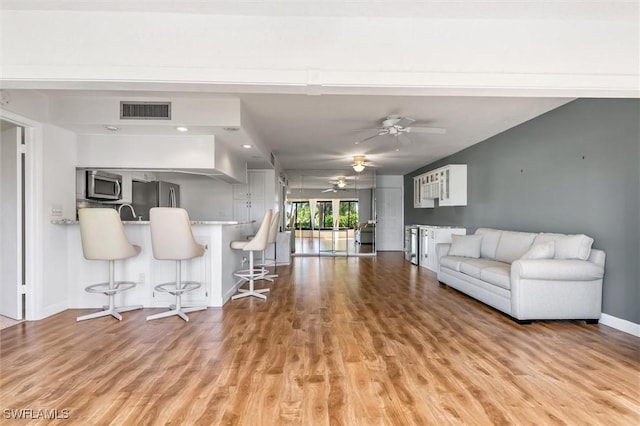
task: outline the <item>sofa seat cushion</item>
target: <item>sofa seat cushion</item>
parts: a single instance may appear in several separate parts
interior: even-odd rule
[[[507,264],[503,264],[499,266],[493,266],[482,269],[480,273],[480,277],[482,280],[500,287],[505,289],[510,290],[510,277],[511,265]]]
[[[471,259],[465,258],[460,264],[460,272],[470,276],[478,279],[482,279],[481,274],[482,269],[490,267],[500,267],[504,265],[504,263],[488,259],[478,258],[480,259]]]
[[[461,261],[467,260],[469,259],[464,257],[458,256],[443,256],[440,260],[440,267],[444,267],[460,272],[460,267]]]

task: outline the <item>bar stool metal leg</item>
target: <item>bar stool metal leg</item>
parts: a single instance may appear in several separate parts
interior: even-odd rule
[[[115,274],[115,260],[109,260],[109,282],[88,286],[85,291],[92,293],[103,293],[109,297],[109,305],[103,306],[103,310],[98,312],[77,317],[77,322],[110,315],[119,320],[122,320],[122,316],[118,313],[139,309],[142,309],[142,305],[138,305],[118,307],[115,306],[115,295],[119,293],[134,287],[136,283],[124,281],[115,282],[114,276]]]
[[[191,281],[182,281],[181,276],[181,260],[176,260],[176,279],[175,283],[167,283],[158,285],[153,288],[157,291],[170,293],[175,296],[176,299],[175,304],[171,305],[169,311],[147,316],[147,320],[152,320],[177,315],[188,323],[189,319],[186,313],[202,310],[206,310],[207,306],[185,307],[182,306],[181,297],[183,293],[200,288],[201,284]]]

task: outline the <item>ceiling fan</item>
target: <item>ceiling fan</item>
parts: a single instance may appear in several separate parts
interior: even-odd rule
[[[374,135],[355,142],[356,145],[381,136],[393,136],[396,141],[396,150],[398,150],[398,139],[401,135],[407,138],[406,133],[442,134],[446,134],[446,129],[434,127],[418,127],[410,126],[417,121],[414,119],[397,115],[391,115],[380,120],[381,126],[376,128],[366,129],[358,129],[354,131],[375,130],[378,132]]]
[[[346,190],[347,184],[346,179],[347,178],[341,177],[336,181],[329,181],[329,184],[332,184],[332,186],[322,191],[323,193],[330,192],[334,192],[334,193],[340,190]]]
[[[366,161],[366,159],[364,155],[358,155],[353,157],[354,158],[352,166],[354,170],[358,173],[362,172],[365,168],[365,167],[369,167],[373,165],[371,163]]]

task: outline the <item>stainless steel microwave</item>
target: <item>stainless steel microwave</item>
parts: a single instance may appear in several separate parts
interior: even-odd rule
[[[86,184],[86,195],[88,199],[105,200],[120,200],[122,197],[122,176],[117,174],[96,170],[88,170],[86,173],[87,186]]]

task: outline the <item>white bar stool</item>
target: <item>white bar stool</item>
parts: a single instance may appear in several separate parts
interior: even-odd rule
[[[269,229],[271,225],[272,209],[268,209],[264,217],[259,229],[253,239],[249,240],[233,241],[230,245],[232,249],[238,250],[242,250],[249,253],[249,269],[236,271],[234,275],[240,278],[240,282],[244,281],[249,282],[249,289],[238,289],[239,293],[232,296],[233,300],[245,297],[252,296],[266,300],[267,297],[262,293],[268,292],[269,288],[263,289],[254,289],[254,282],[259,279],[263,279],[268,272],[266,268],[254,268],[254,251],[262,251],[266,249],[269,233]]]
[[[278,234],[279,228],[279,223],[281,219],[281,213],[282,212],[278,211],[273,214],[273,216],[269,230],[267,245],[263,251],[262,250],[262,255],[260,267],[265,270],[265,275],[262,279],[267,280],[272,282],[279,276],[275,272],[275,268],[277,265],[277,257],[276,242]],[[274,259],[266,259],[266,248],[273,243],[274,249]],[[274,267],[274,273],[270,273],[267,269],[270,265]],[[267,264],[267,260],[272,262],[268,263]]]
[[[142,308],[142,305],[115,307],[115,295],[135,287],[136,283],[131,281],[115,281],[115,261],[136,256],[141,252],[141,247],[131,244],[125,235],[122,222],[115,209],[108,208],[84,208],[79,210],[79,218],[82,247],[84,257],[89,260],[109,260],[109,282],[91,285],[84,289],[90,293],[101,293],[109,296],[109,306],[103,306],[103,310],[95,313],[77,317],[77,321],[81,321],[110,315],[117,319],[122,320],[120,313]]]
[[[195,290],[201,287],[200,283],[192,281],[182,281],[181,276],[181,261],[203,256],[206,250],[205,246],[198,244],[193,236],[188,214],[185,209],[157,207],[150,210],[150,222],[152,245],[154,258],[161,260],[172,260],[176,262],[176,281],[157,285],[154,287],[155,291],[169,293],[175,296],[175,305],[171,305],[169,311],[148,316],[147,321],[176,315],[188,322],[189,318],[185,313],[208,309],[206,306],[182,307],[181,297],[184,293]]]

